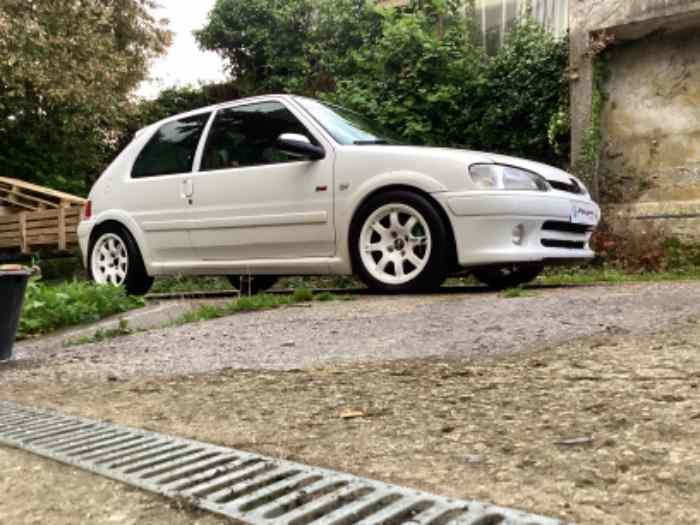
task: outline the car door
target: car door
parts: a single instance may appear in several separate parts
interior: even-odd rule
[[[191,223],[191,238],[201,260],[208,261],[270,259],[287,259],[330,256],[335,253],[335,232],[333,222],[333,151],[326,143],[326,158],[314,161],[284,153],[276,145],[279,137],[286,133],[302,134],[316,145],[322,145],[292,110],[279,100],[268,100],[220,109],[214,117],[204,149],[199,170],[194,179],[194,217]]]
[[[134,163],[130,177],[125,186],[125,195],[121,196],[127,210],[142,230],[146,245],[154,262],[159,263],[175,264],[179,262],[196,260],[189,234],[187,219],[192,210],[194,160],[200,140],[212,112],[207,112],[167,122],[160,127],[141,150]]]

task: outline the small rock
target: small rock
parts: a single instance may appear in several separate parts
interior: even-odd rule
[[[106,377],[109,382],[114,382],[118,381],[118,377],[114,375],[110,375]]]
[[[567,440],[557,442],[554,444],[565,446],[588,445],[593,443],[593,437],[583,437]]]
[[[346,410],[339,415],[343,419],[350,419],[361,418],[366,417],[366,415],[363,411],[355,410]]]

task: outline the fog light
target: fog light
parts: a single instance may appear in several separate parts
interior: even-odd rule
[[[520,246],[523,244],[525,233],[525,228],[523,224],[519,224],[513,228],[512,235],[512,240],[515,245]]]

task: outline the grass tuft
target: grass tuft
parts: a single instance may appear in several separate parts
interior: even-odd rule
[[[586,267],[556,268],[548,270],[537,279],[536,284],[557,286],[576,285],[585,285],[607,283],[661,282],[695,280],[700,280],[700,267],[689,267],[672,271],[656,272],[642,272],[632,273],[605,266],[595,267]]]
[[[338,297],[334,294],[330,292],[323,292],[315,296],[315,299],[320,302],[330,302],[338,300]]]
[[[307,288],[299,288],[293,291],[292,300],[297,303],[302,302],[309,302],[313,300],[313,293],[311,289]]]
[[[179,317],[173,324],[179,325],[219,318],[233,314],[263,310],[269,310],[300,303],[306,303],[316,300],[324,302],[354,300],[353,296],[347,295],[337,296],[326,291],[314,297],[312,290],[301,288],[294,291],[292,295],[262,294],[250,296],[244,296],[222,305],[204,305]]]
[[[94,334],[90,336],[85,336],[65,341],[63,344],[64,347],[76,346],[101,342],[110,339],[131,335],[137,331],[129,328],[127,320],[122,319],[119,322],[118,326],[114,328],[96,330]]]
[[[509,299],[514,298],[520,298],[525,297],[529,295],[528,291],[522,286],[507,289],[502,292],[502,296]]]

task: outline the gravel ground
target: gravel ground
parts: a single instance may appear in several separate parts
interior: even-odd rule
[[[16,346],[14,362],[0,364],[0,379],[8,382],[43,377],[126,379],[136,377],[203,373],[231,368],[288,370],[322,365],[329,362],[380,360],[430,357],[469,358],[515,352],[597,334],[640,333],[665,327],[681,319],[696,318],[700,315],[700,283],[657,283],[607,287],[532,289],[520,298],[509,298],[477,288],[447,294],[401,297],[362,297],[350,302],[327,303],[281,310],[238,315],[213,321],[157,330],[81,347],[63,348],[54,340],[25,342]]]
[[[326,364],[301,370],[227,370],[195,375],[152,376],[113,381],[91,376],[77,380],[67,372],[53,382],[29,369],[15,382],[0,381],[0,399],[149,429],[353,473],[453,497],[485,501],[586,524],[625,525],[700,524],[700,325],[696,316],[678,317],[689,309],[671,310],[684,302],[668,299],[670,293],[691,293],[691,287],[650,287],[637,288],[635,305],[666,298],[654,311],[665,316],[653,324],[647,311],[635,326],[647,321],[639,336],[616,329],[523,353],[465,358],[432,358]],[[172,509],[164,500],[18,452],[0,449],[0,524],[143,523],[165,525],[183,523],[217,524],[213,516],[187,515],[187,509]],[[630,317],[641,315],[639,309],[629,308]],[[510,300],[527,306],[533,299]],[[79,363],[71,368],[77,375],[82,367]]]

